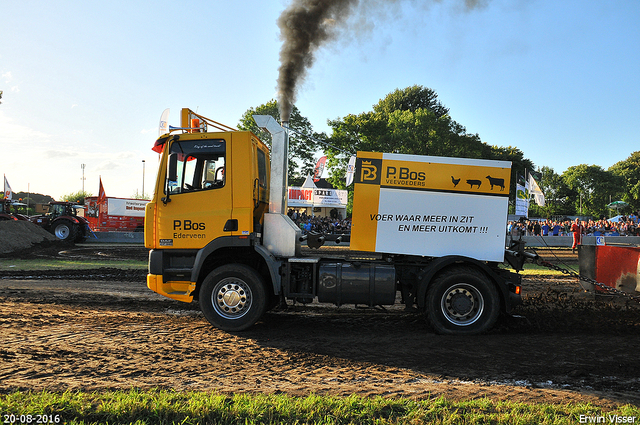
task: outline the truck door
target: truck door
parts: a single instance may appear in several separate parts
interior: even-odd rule
[[[214,139],[186,138],[175,141],[171,144],[166,166],[167,172],[167,183],[164,189],[166,202],[158,204],[157,231],[158,245],[162,247],[186,249],[200,249],[217,237],[231,235],[231,231],[225,228],[232,215],[232,194],[231,185],[226,172],[228,142],[223,138]]]

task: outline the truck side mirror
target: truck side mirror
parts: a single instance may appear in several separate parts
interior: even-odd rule
[[[167,180],[171,182],[176,182],[177,180],[177,169],[178,157],[176,153],[173,153],[169,155],[169,159],[167,176]]]
[[[171,201],[170,196],[171,191],[171,187],[177,185],[177,168],[178,158],[177,153],[173,153],[169,155],[168,166],[165,191],[166,196],[162,198],[164,205]]]

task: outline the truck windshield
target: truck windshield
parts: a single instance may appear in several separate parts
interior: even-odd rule
[[[221,188],[225,186],[225,168],[226,142],[222,139],[216,139],[214,140],[176,141],[171,146],[170,154],[177,154],[177,181],[168,183],[169,194],[178,194],[182,193]]]

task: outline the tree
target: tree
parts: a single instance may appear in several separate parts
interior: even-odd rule
[[[496,160],[509,161],[512,163],[511,170],[511,181],[512,187],[515,185],[518,175],[524,176],[527,171],[533,169],[533,163],[528,159],[524,158],[524,154],[520,149],[511,146],[505,147],[490,146],[490,155],[486,156],[486,155],[479,157],[485,159],[492,159]],[[509,199],[510,205],[510,212],[515,214],[515,205],[516,191],[510,191]]]
[[[14,192],[13,199],[25,199],[29,198],[32,204],[47,204],[50,202],[54,201],[54,198],[50,196],[37,193],[19,192]]]
[[[298,134],[294,132],[289,132],[289,153],[288,178],[292,180],[312,173],[315,165],[314,156],[317,146],[314,141]],[[279,122],[279,114],[278,103],[275,99],[270,101],[255,108],[251,108],[244,113],[238,124],[238,129],[251,131],[270,147],[272,142],[271,135],[257,126],[253,118],[253,114],[264,115],[270,115]],[[324,136],[314,132],[308,119],[302,115],[296,106],[293,106],[292,112],[290,117],[289,128],[306,135],[316,138],[320,138]]]
[[[580,214],[592,215],[596,217],[608,215],[608,211],[607,204],[613,199],[621,195],[623,184],[622,178],[596,165],[591,165],[581,164],[579,165],[570,167],[562,174],[562,178],[566,185],[573,193],[573,202],[575,206],[575,210]]]
[[[610,167],[608,171],[619,177],[622,181],[621,189],[622,189],[621,199],[629,204],[631,212],[640,210],[640,151],[635,151],[625,160],[617,163]],[[613,200],[621,200],[617,198]]]
[[[63,201],[72,202],[77,202],[81,204],[84,204],[84,199],[87,197],[93,196],[92,193],[84,191],[78,191],[78,192],[67,194],[62,196],[61,200]]]
[[[448,114],[448,110],[437,100],[437,96],[433,90],[419,86],[414,86],[392,92],[373,106],[373,111],[355,115],[348,115],[342,119],[328,121],[333,131],[330,141],[333,145],[348,151],[354,152],[358,150],[423,155],[481,158],[490,155],[490,147],[482,142],[478,136],[466,133],[466,129],[451,118]],[[336,157],[339,151],[330,152]]]
[[[437,94],[434,90],[417,85],[415,85],[401,90],[397,89],[378,102],[373,108],[374,112],[390,114],[395,111],[410,111],[414,112],[421,109],[428,110],[434,113],[438,118],[449,114],[449,109],[443,106],[439,100]]]
[[[479,135],[467,133],[466,128],[452,119],[447,108],[443,106],[437,98],[435,91],[421,86],[412,86],[401,90],[397,89],[373,106],[373,110],[356,115],[348,115],[341,119],[328,121],[333,131],[329,142],[335,146],[350,152],[369,151],[423,155],[507,160],[513,162],[512,179],[515,179],[515,174],[534,167],[519,149],[512,147],[504,148],[491,146],[481,141]],[[335,149],[327,148],[328,164],[331,170],[330,182],[337,187],[344,187],[344,178],[348,156]]]
[[[133,199],[137,199],[146,200],[150,199],[148,195],[149,194],[144,194],[138,191],[138,189],[136,189],[135,193],[130,197]]]

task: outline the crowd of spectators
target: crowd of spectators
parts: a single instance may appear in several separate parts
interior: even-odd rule
[[[342,219],[339,214],[335,214],[331,217],[312,216],[303,211],[302,213],[290,209],[288,212],[288,216],[299,226],[303,234],[314,232],[325,234],[350,234],[351,224],[351,219]]]
[[[640,224],[638,216],[638,211],[627,216],[621,216],[617,221],[613,221],[604,219],[596,220],[581,220],[583,235],[588,236],[640,236]],[[573,221],[567,219],[562,221],[544,220],[525,220],[524,222],[514,221],[509,222],[507,231],[514,237],[521,236],[572,236],[571,226]]]

